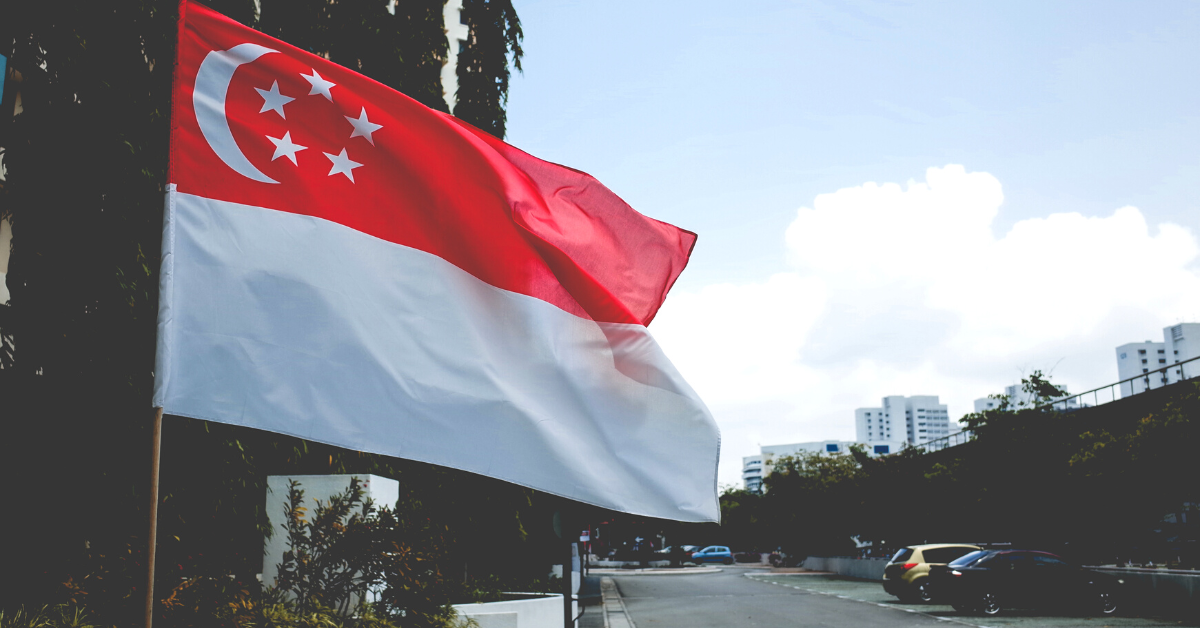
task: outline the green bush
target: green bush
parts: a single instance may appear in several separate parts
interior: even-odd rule
[[[0,628],[98,628],[97,624],[93,624],[84,609],[76,606],[65,605],[48,605],[33,611],[20,607],[9,615],[0,609]]]

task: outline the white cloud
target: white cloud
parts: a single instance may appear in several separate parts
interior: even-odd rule
[[[1151,227],[1137,208],[1125,206],[1104,217],[1067,213],[1020,221],[1005,235],[991,229],[1004,200],[1000,182],[989,174],[951,165],[927,170],[925,182],[867,184],[817,196],[811,207],[802,207],[784,235],[793,269],[750,285],[719,284],[670,296],[653,328],[665,350],[715,412],[724,434],[721,482],[738,482],[741,456],[754,453],[755,444],[853,437],[852,409],[875,404],[885,394],[939,394],[957,416],[970,410],[970,401],[1016,381],[1024,370],[1056,368],[1055,378],[1077,390],[1108,384],[1116,378],[1113,349],[1117,344],[1159,336],[1161,327],[1200,316],[1200,275],[1195,266],[1200,247],[1188,229],[1168,223]]]
[[[669,351],[673,361],[695,389],[702,390],[706,402],[758,401],[787,396],[801,370],[799,349],[805,344],[806,336],[825,307],[824,283],[816,277],[801,278],[797,273],[780,273],[762,283],[744,285],[720,284],[708,286],[696,293],[673,294],[661,310],[654,325],[655,338]]]

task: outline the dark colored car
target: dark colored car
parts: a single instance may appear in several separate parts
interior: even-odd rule
[[[1046,552],[1019,550],[980,550],[966,555],[944,566],[932,569],[930,577],[941,599],[951,604],[958,612],[996,615],[1006,608],[1067,609],[1102,615],[1116,614],[1122,581],[1105,574],[1070,564],[1058,556]]]

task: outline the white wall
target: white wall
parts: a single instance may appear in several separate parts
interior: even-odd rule
[[[563,598],[561,594],[551,594],[546,596],[527,599],[486,603],[462,604],[452,606],[461,616],[471,618],[482,628],[562,628],[564,624],[563,615]],[[572,602],[573,615],[578,617],[578,602]]]
[[[330,497],[344,493],[350,486],[352,478],[358,478],[364,492],[364,497],[372,500],[377,507],[395,507],[399,497],[399,485],[397,480],[367,474],[357,475],[316,475],[268,476],[268,486],[266,498],[266,512],[273,534],[264,543],[264,558],[262,580],[263,586],[274,586],[277,575],[277,567],[287,549],[287,540],[285,511],[288,499],[289,486],[291,479],[299,482],[304,493],[302,505],[306,510],[306,520],[315,513],[318,500],[327,505]]]

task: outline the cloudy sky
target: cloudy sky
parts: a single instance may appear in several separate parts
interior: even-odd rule
[[[1041,368],[1077,392],[1116,381],[1115,345],[1161,337],[1163,326],[1200,319],[1200,7],[1190,2],[761,1],[740,3],[672,0],[587,2],[516,0],[526,33],[525,73],[514,80],[509,109],[509,141],[536,155],[590,172],[644,213],[700,233],[693,259],[651,329],[713,411],[724,433],[720,482],[740,482],[740,460],[763,444],[854,438],[853,408],[877,405],[883,395],[939,394],[954,418],[969,411],[971,402]]]

